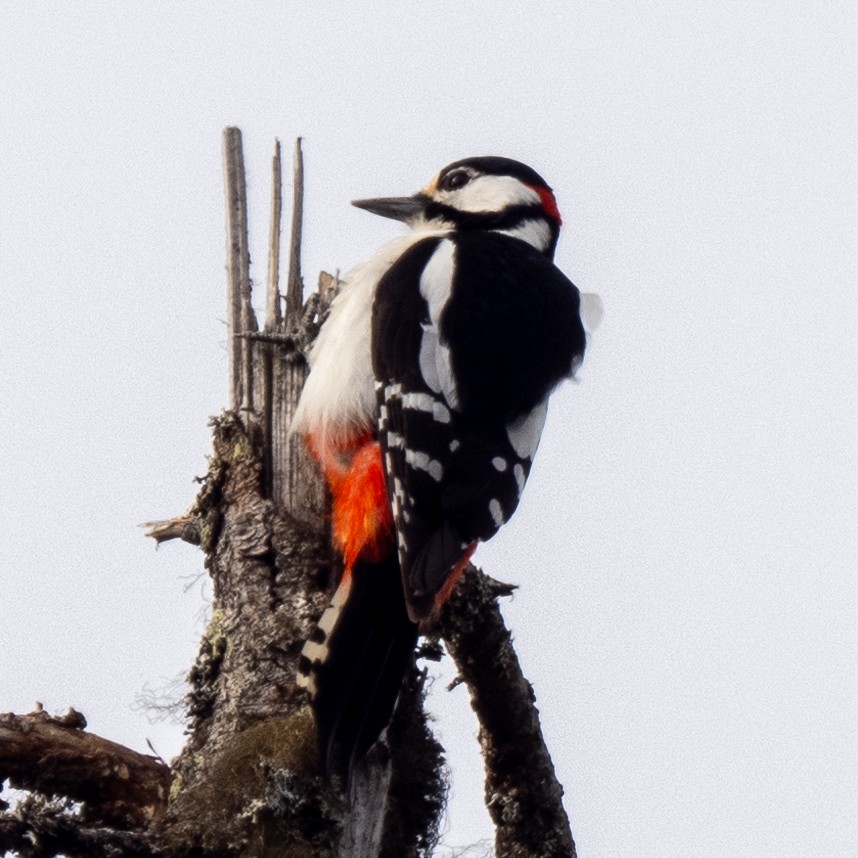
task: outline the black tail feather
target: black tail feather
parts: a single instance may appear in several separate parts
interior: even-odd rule
[[[379,563],[357,562],[334,622],[322,621],[330,630],[314,636],[315,646],[308,643],[304,654],[317,656],[303,663],[302,670],[313,678],[304,682],[311,690],[319,740],[320,756],[327,775],[337,775],[344,787],[348,784],[352,767],[370,748],[389,721],[416,643],[417,627],[407,616],[397,556],[393,553]]]
[[[444,584],[454,567],[462,558],[469,546],[463,541],[454,525],[446,519],[440,527],[425,540],[425,544],[412,562],[404,585],[409,591],[410,614],[414,620],[419,621],[429,616],[433,610],[435,597]]]

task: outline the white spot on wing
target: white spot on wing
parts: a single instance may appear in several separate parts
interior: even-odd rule
[[[497,499],[492,499],[489,504],[489,511],[497,528],[500,527],[504,522],[503,512],[500,503]]]
[[[414,468],[428,473],[433,480],[440,482],[443,476],[443,468],[440,462],[432,459],[424,452],[406,449],[405,454],[405,459],[408,464]]]
[[[432,414],[435,421],[442,423],[450,423],[450,411],[446,406],[428,394],[419,392],[417,393],[410,393],[402,395],[402,403],[404,408],[421,411]]]
[[[521,496],[526,482],[526,478],[523,466],[517,463],[514,467],[513,474],[517,484],[519,498]]]
[[[492,459],[492,464],[495,469],[500,472],[506,471],[507,467],[507,461],[503,457],[497,456]]]
[[[521,458],[529,459],[533,457],[538,446],[547,413],[547,397],[527,414],[509,424],[506,428],[508,438],[517,455]]]

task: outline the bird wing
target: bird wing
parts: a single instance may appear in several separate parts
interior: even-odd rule
[[[412,246],[378,283],[373,318],[373,358],[378,406],[378,429],[406,596],[412,620],[423,619],[435,609],[436,597],[450,574],[477,541],[489,539],[514,512],[527,479],[545,419],[548,395],[559,381],[573,372],[585,349],[577,290],[547,258],[522,241],[498,234],[476,232],[429,238]]]

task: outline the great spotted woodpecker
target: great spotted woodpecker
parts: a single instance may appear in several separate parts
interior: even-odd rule
[[[312,695],[324,768],[347,780],[354,762],[373,744],[389,720],[418,636],[449,596],[478,543],[491,538],[516,509],[538,445],[551,390],[579,366],[586,347],[579,292],[552,262],[562,220],[552,190],[534,170],[516,160],[479,156],[450,164],[422,191],[410,197],[359,200],[353,205],[409,224],[411,232],[393,240],[348,274],[310,355],[311,370],[293,423],[323,468],[333,496],[332,531],[345,563],[342,582],[302,653],[298,680]]]

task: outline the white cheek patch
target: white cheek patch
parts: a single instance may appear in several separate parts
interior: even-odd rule
[[[500,211],[512,205],[542,204],[537,192],[511,176],[482,175],[477,177],[460,189],[437,193],[437,200],[464,212],[495,212]]]
[[[507,435],[510,443],[518,456],[523,459],[532,459],[537,449],[546,418],[548,400],[546,398],[527,414],[509,424],[506,428]]]

